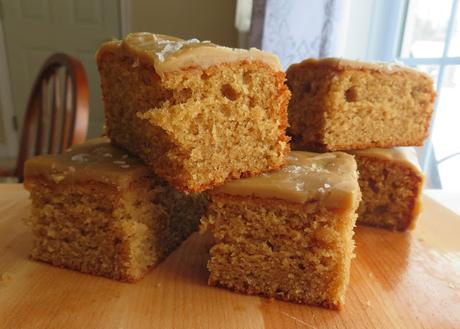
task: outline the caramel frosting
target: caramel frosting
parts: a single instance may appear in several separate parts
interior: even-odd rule
[[[323,58],[319,59],[311,58],[305,60],[299,63],[293,64],[290,66],[309,65],[322,66],[326,66],[338,70],[350,69],[365,70],[370,70],[377,71],[389,74],[399,72],[404,72],[426,77],[431,80],[432,80],[431,76],[428,74],[406,65],[401,62],[389,62],[369,61],[353,60],[341,58],[335,58],[331,57],[329,58]]]
[[[288,157],[287,166],[280,170],[253,177],[232,181],[214,190],[214,193],[220,193],[244,196],[250,195],[263,198],[272,198],[281,199],[297,203],[303,203],[313,200],[319,200],[329,209],[346,209],[353,205],[357,206],[360,194],[356,162],[352,156],[343,152],[325,153],[321,154],[308,152],[292,151]]]
[[[398,147],[389,149],[381,148],[374,148],[362,150],[348,151],[348,153],[353,154],[359,156],[364,156],[378,158],[392,161],[396,161],[403,165],[410,167],[415,170],[419,172],[421,171],[418,161],[416,152],[413,147]]]
[[[223,63],[242,61],[260,61],[270,66],[273,70],[278,71],[282,70],[278,56],[271,53],[252,48],[248,50],[244,49],[237,49],[225,47],[214,44],[209,41],[200,41],[196,39],[185,40],[167,35],[155,34],[144,32],[130,33],[121,41],[112,41],[104,44],[99,50],[97,57],[101,52],[120,47],[135,57],[149,62],[153,64],[156,71],[160,75],[163,73],[182,69],[195,67],[204,68]]]
[[[26,180],[33,177],[39,176],[59,184],[70,183],[85,181],[95,181],[113,184],[120,187],[127,187],[131,181],[149,174],[148,168],[137,158],[116,147],[112,146],[107,138],[97,138],[75,146],[63,153],[58,155],[49,155],[37,156],[28,160],[25,165],[25,176]]]

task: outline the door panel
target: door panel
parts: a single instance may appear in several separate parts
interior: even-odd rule
[[[121,25],[120,21],[119,2],[111,0],[2,0],[3,10],[3,20],[5,39],[15,111],[21,128],[28,97],[35,78],[45,59],[54,52],[65,52],[79,59],[85,68],[89,82],[90,92],[90,118],[88,136],[93,137],[101,134],[103,122],[103,110],[99,84],[99,79],[94,56],[98,47],[102,42],[115,37],[120,37]]]

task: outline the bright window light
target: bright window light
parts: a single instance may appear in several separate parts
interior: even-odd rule
[[[426,142],[422,163],[424,171],[428,178],[429,187],[451,190],[459,190],[460,184],[460,133],[459,125],[460,121],[460,11],[459,0],[445,0],[441,1],[423,0],[411,0],[409,3],[401,48],[401,55],[400,60],[408,65],[415,67],[430,74],[435,81],[438,94],[435,113],[432,123],[430,139]]]

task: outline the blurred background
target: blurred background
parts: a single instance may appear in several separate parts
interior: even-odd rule
[[[429,73],[435,81],[438,97],[430,137],[418,153],[422,167],[427,177],[427,187],[460,192],[460,15],[459,0],[272,0],[167,0],[0,0],[0,167],[14,166],[18,152],[27,104],[35,79],[46,59],[55,52],[70,54],[82,63],[87,76],[89,95],[88,137],[100,136],[103,125],[103,114],[98,75],[95,63],[95,52],[102,42],[122,36],[132,31],[146,31],[211,41],[225,46],[246,48],[253,46],[274,52],[279,56],[284,67],[308,57],[324,57],[333,56],[364,60],[399,61]]]

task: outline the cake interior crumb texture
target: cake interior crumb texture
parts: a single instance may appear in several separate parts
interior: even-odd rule
[[[37,179],[27,182],[32,196],[32,214],[28,220],[34,235],[34,241],[31,258],[58,266],[124,281],[135,281],[143,277],[148,270],[163,259],[171,252],[196,229],[204,207],[202,202],[195,200],[190,196],[186,197],[166,185],[157,184],[148,179],[132,183],[127,190],[120,191],[115,187],[97,182],[90,182],[61,186]]]
[[[354,245],[352,237],[357,215],[356,211],[361,197],[358,183],[356,162],[353,156],[341,152],[331,153],[291,152],[288,157],[288,165],[282,169],[258,176],[230,182],[210,192],[211,199],[207,215],[202,221],[202,231],[211,231],[216,244],[210,249],[209,272],[209,284],[221,286],[243,293],[261,295],[289,301],[339,309],[344,303]]]
[[[293,149],[325,151],[363,149],[374,147],[415,146],[422,145],[427,135],[435,97],[433,82],[429,76],[411,69],[396,66],[390,67],[380,64],[361,64],[357,62],[333,59],[315,60],[311,59],[290,66],[287,72],[287,81],[292,93],[292,98],[289,104],[289,134],[293,137]]]
[[[115,143],[138,155],[159,175],[182,191],[193,192],[201,191],[234,179],[281,167],[285,162],[285,154],[289,151],[288,138],[285,134],[287,123],[287,105],[290,94],[284,83],[285,75],[260,61],[240,61],[209,66],[205,68],[193,67],[157,74],[153,63],[124,49],[119,43],[101,48],[98,54],[98,63],[106,112],[106,123],[109,135]]]
[[[143,277],[148,270],[157,264],[171,252],[197,228],[201,217],[205,211],[207,199],[201,194],[185,194],[176,190],[163,180],[152,174],[150,170],[137,159],[110,145],[108,139],[97,139],[75,147],[74,149],[57,156],[40,156],[27,160],[25,168],[25,188],[29,190],[32,202],[31,213],[26,220],[33,233],[32,258],[57,266],[123,281],[135,281]]]
[[[209,284],[225,287],[241,293],[261,295],[298,303],[312,304],[335,309],[339,308],[344,304],[346,288],[349,280],[350,261],[353,256],[354,243],[352,238],[356,217],[355,211],[357,202],[345,212],[335,212],[322,207],[320,203],[313,201],[302,204],[274,199],[219,194],[213,195],[207,219],[203,222],[202,229],[210,228],[213,233],[215,244],[211,249],[208,267],[210,273]]]
[[[419,170],[400,162],[363,155],[355,155],[358,163],[358,169],[360,173],[359,182],[362,194],[362,199],[358,211],[358,224],[363,224],[395,230],[401,231],[415,227],[416,220],[421,210],[421,197],[424,179]]]

